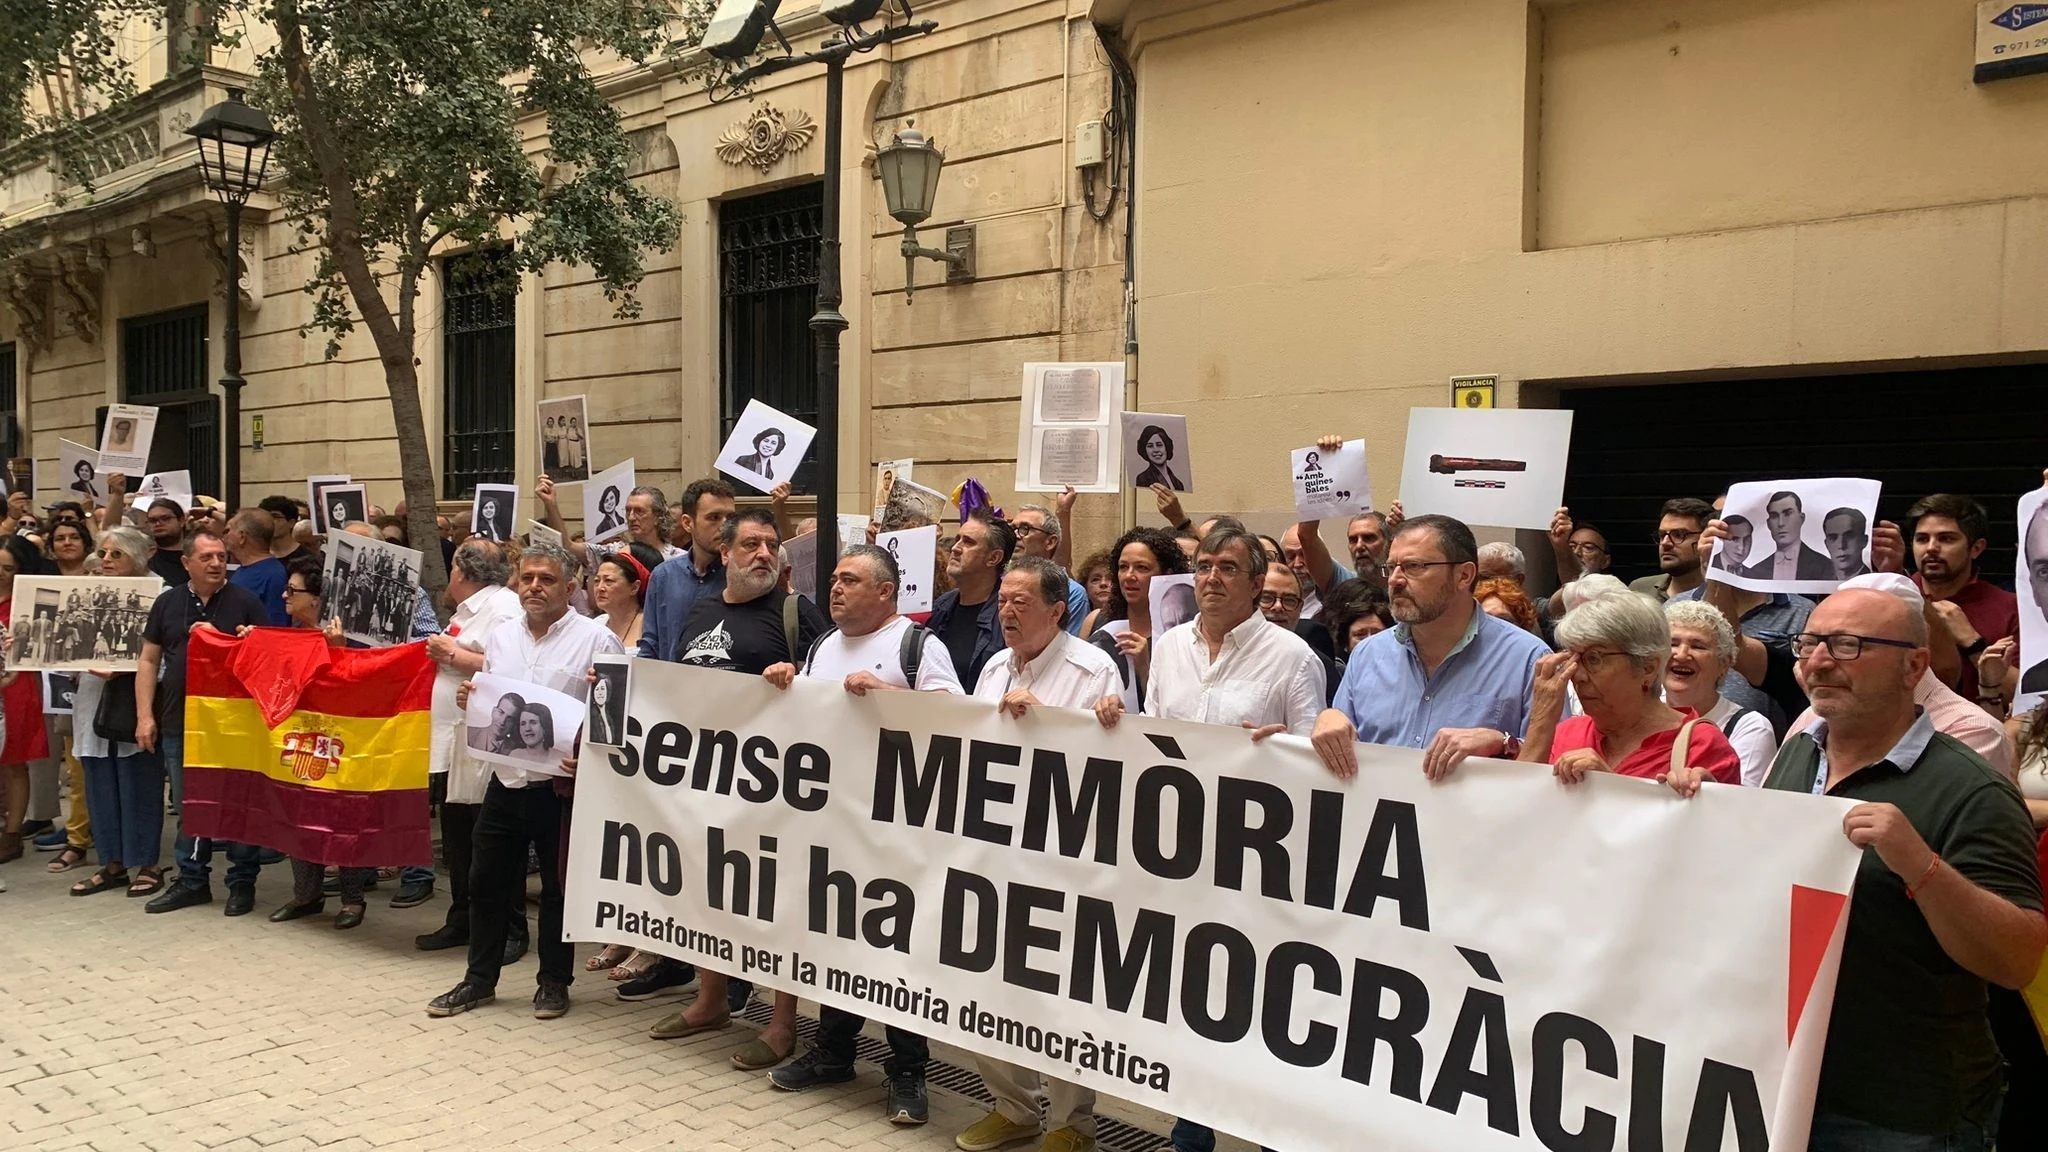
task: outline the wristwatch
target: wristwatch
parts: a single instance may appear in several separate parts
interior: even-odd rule
[[[1503,730],[1500,734],[1502,741],[1502,749],[1498,758],[1507,759],[1513,759],[1519,756],[1524,742],[1519,738]]]

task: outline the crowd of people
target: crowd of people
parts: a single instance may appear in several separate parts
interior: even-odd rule
[[[1842,833],[1864,850],[1819,1084],[1811,1147],[1831,1150],[2048,1147],[2048,1057],[2019,989],[2035,980],[2048,939],[2038,858],[2048,845],[2048,723],[2041,708],[2013,713],[2019,664],[2017,599],[1980,570],[1989,517],[1969,496],[1926,496],[1906,523],[1865,526],[1871,557],[1824,599],[1741,590],[1708,578],[1714,545],[1738,530],[1703,496],[1673,497],[1641,532],[1657,544],[1658,570],[1626,584],[1611,572],[1607,534],[1560,508],[1548,534],[1557,590],[1538,596],[1522,551],[1441,515],[1367,512],[1346,524],[1344,550],[1333,554],[1315,521],[1264,537],[1230,514],[1193,519],[1166,486],[1153,486],[1163,524],[1133,527],[1100,553],[1073,558],[1072,492],[1008,512],[972,507],[948,533],[929,615],[898,615],[898,557],[871,544],[846,548],[819,603],[795,591],[784,542],[816,525],[790,522],[786,484],[766,507],[744,506],[722,479],[692,481],[673,505],[659,487],[637,487],[624,502],[625,541],[587,549],[562,521],[545,477],[534,494],[564,544],[471,540],[443,520],[447,619],[414,624],[437,668],[430,767],[450,890],[446,920],[416,947],[466,950],[463,974],[426,1012],[450,1017],[494,1002],[504,968],[530,946],[539,954],[535,1015],[563,1016],[577,967],[561,926],[573,777],[472,759],[462,725],[473,675],[487,672],[584,698],[595,657],[620,652],[791,684],[799,677],[838,681],[851,693],[926,691],[973,697],[1014,716],[1039,707],[1087,709],[1106,727],[1130,713],[1305,737],[1335,778],[1357,774],[1359,743],[1418,749],[1425,775],[1443,780],[1474,756],[1544,765],[1567,786],[1599,771],[1656,780],[1684,797],[1710,786],[1766,788],[1854,799]],[[167,781],[174,812],[181,766],[184,639],[192,627],[320,626],[321,562],[293,501],[279,496],[234,516],[151,505],[138,528],[121,525],[121,510],[59,504],[39,518],[16,496],[0,529],[0,614],[17,572],[156,573],[172,586],[150,607],[140,673],[82,677],[73,721],[44,716],[16,678],[5,688],[7,829],[0,858],[20,856],[22,834],[57,852],[52,873],[102,861],[74,894],[123,889],[157,913],[211,903],[210,855],[225,854],[228,915],[250,912],[263,849],[176,837],[169,883],[159,860]],[[996,1106],[955,1140],[967,1152],[1034,1142],[1051,1152],[1083,1152],[1094,1144],[1094,1093],[1022,1068],[979,1061]],[[583,963],[631,1003],[695,994],[651,1023],[650,1036],[673,1039],[726,1028],[754,991],[743,979],[615,944]],[[814,1045],[798,1053],[796,998],[776,992],[768,1026],[730,1058],[788,1092],[851,1080],[860,1016],[825,1007]],[[294,861],[294,898],[272,920],[313,916],[339,894],[338,929],[360,924],[375,873]],[[926,1038],[888,1027],[886,1117],[904,1125],[928,1120]],[[65,827],[55,823],[57,753],[66,738],[84,767]],[[1193,619],[1154,620],[1153,580],[1191,578]],[[404,522],[375,511],[346,530],[404,542]],[[435,873],[413,868],[400,877],[400,906],[432,897]],[[1213,1149],[1215,1134],[1183,1119],[1170,1137],[1179,1152]],[[870,533],[929,524],[925,510],[891,505]],[[526,924],[528,876],[538,874],[538,925]]]

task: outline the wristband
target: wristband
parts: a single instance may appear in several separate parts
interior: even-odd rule
[[[1974,658],[1988,648],[1989,644],[1985,637],[1980,635],[1977,640],[1969,645],[1959,648],[1962,654]]]
[[[1917,895],[1924,887],[1941,863],[1941,858],[1938,854],[1934,854],[1927,868],[1921,875],[1918,880],[1907,886],[1906,891],[1907,898],[1911,901],[1917,900]]]
[[[1176,531],[1186,532],[1192,529],[1192,518],[1185,518],[1173,526]]]

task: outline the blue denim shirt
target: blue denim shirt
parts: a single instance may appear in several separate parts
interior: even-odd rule
[[[649,579],[643,611],[643,633],[634,654],[643,657],[671,660],[694,603],[703,595],[722,593],[725,586],[725,570],[721,561],[714,561],[706,573],[699,575],[695,568],[692,551],[685,550],[682,555],[666,560],[655,568]]]
[[[1333,706],[1347,715],[1357,729],[1357,739],[1364,743],[1423,748],[1444,728],[1485,728],[1519,735],[1526,731],[1536,662],[1550,651],[1535,635],[1478,610],[1475,603],[1466,635],[1429,677],[1405,624],[1371,636],[1352,653]]]

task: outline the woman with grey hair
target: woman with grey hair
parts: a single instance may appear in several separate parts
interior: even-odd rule
[[[72,895],[83,896],[122,888],[132,897],[147,897],[162,889],[161,847],[164,819],[165,770],[160,754],[139,748],[130,732],[103,735],[96,720],[108,692],[124,695],[129,703],[124,715],[133,723],[133,674],[90,670],[78,677],[74,698],[73,749],[82,766],[93,840],[102,861],[100,870],[69,888]],[[151,577],[148,561],[152,545],[149,537],[137,528],[121,526],[102,533],[90,571],[104,577]]]
[[[1666,603],[1665,614],[1670,634],[1670,653],[1664,678],[1664,695],[1667,705],[1694,711],[1704,723],[1714,725],[1726,736],[1740,758],[1742,782],[1745,786],[1760,787],[1779,750],[1775,732],[1767,716],[1720,696],[1720,685],[1737,658],[1737,641],[1724,613],[1698,600],[1679,600]]]
[[[1671,642],[1664,615],[1651,599],[1626,590],[1588,599],[1574,605],[1556,627],[1561,651],[1538,661],[1528,736],[1518,758],[1527,762],[1549,762],[1560,781],[1576,784],[1589,771],[1661,780],[1680,769],[1697,767],[1721,783],[1740,784],[1740,760],[1724,735],[1689,709],[1675,709],[1663,701],[1662,688]],[[1584,714],[1561,720],[1567,683],[1573,690]]]

